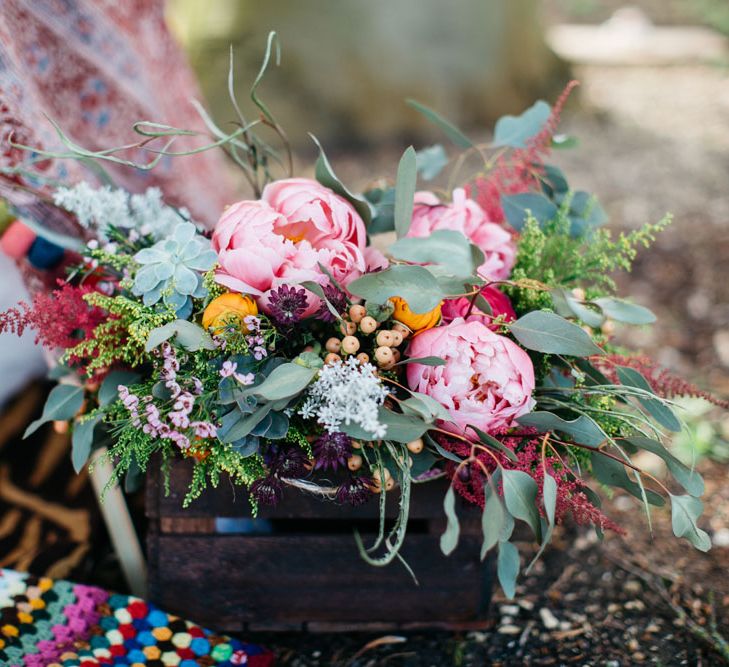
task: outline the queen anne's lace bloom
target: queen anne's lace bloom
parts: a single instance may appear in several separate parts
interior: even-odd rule
[[[370,364],[361,364],[352,356],[345,362],[339,361],[325,366],[321,371],[318,378],[309,388],[306,400],[300,410],[300,414],[305,418],[315,418],[330,434],[342,431],[342,425],[357,424],[376,438],[384,438],[386,434],[386,426],[380,423],[378,416],[378,408],[383,404],[388,392],[375,374],[375,368]]]

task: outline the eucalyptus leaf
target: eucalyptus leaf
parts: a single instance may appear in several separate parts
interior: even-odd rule
[[[500,195],[500,201],[507,221],[516,231],[521,231],[531,215],[541,226],[555,218],[558,211],[557,206],[545,196],[537,193],[520,193],[511,195]]]
[[[418,417],[394,412],[384,407],[380,407],[378,411],[378,421],[386,427],[385,438],[390,441],[406,444],[420,438],[428,429],[430,425]],[[341,430],[356,439],[374,440],[374,436],[354,423],[341,425]]]
[[[655,398],[638,396],[637,399],[646,411],[661,425],[673,432],[679,432],[681,429],[681,423],[672,410],[664,401],[656,396]],[[650,394],[655,395],[651,386],[644,376],[638,371],[632,368],[617,365],[616,370],[620,382],[625,386],[640,389]]]
[[[177,341],[184,349],[194,352],[202,349],[209,350],[214,350],[216,347],[210,335],[204,329],[188,320],[178,319],[154,329],[150,332],[144,349],[149,352],[171,338],[176,337]]]
[[[686,538],[698,550],[706,552],[711,548],[711,540],[708,534],[697,525],[697,521],[703,511],[703,503],[698,499],[691,496],[683,495],[679,496],[670,494],[672,513],[672,527],[675,536]]]
[[[481,443],[498,451],[505,455],[510,460],[514,462],[518,461],[516,454],[497,439],[473,425],[467,426],[477,435]]]
[[[401,238],[407,235],[412,219],[417,179],[417,162],[415,149],[411,146],[404,151],[398,166],[396,181],[394,213],[394,224],[397,237]]]
[[[504,521],[505,510],[499,497],[498,496],[486,494],[486,499],[482,517],[482,525],[483,539],[480,556],[483,561],[489,550],[498,543]]]
[[[428,356],[426,357],[418,357],[405,359],[393,365],[398,366],[408,364],[414,364],[412,363],[428,366],[434,366],[432,367],[443,366],[447,363],[444,359],[436,356]]]
[[[24,432],[23,438],[26,438],[33,433],[43,424],[50,421],[66,421],[72,419],[79,411],[83,403],[84,395],[84,391],[82,387],[66,384],[62,384],[56,386],[51,390],[45,403],[41,417],[30,424]]]
[[[600,327],[606,318],[601,312],[597,311],[582,303],[572,295],[570,291],[564,289],[556,288],[550,291],[555,306],[555,310],[561,315],[565,317],[574,316],[578,318],[587,325],[594,328]]]
[[[90,457],[93,443],[93,433],[96,426],[102,418],[102,414],[97,414],[90,418],[83,420],[78,420],[73,424],[71,458],[74,469],[79,474]]]
[[[449,422],[453,419],[450,414],[444,406],[427,395],[414,392],[412,396],[402,401],[400,405],[404,413],[415,414],[419,415],[427,422],[432,424],[437,418]]]
[[[537,428],[541,434],[555,430],[566,434],[573,438],[575,442],[596,448],[607,439],[607,435],[593,419],[585,415],[581,415],[572,420],[566,420],[553,413],[546,411],[537,411],[520,416],[517,420],[522,425]]]
[[[308,134],[317,146],[320,152],[315,167],[315,177],[318,182],[336,193],[348,201],[355,208],[362,219],[367,224],[371,221],[373,212],[372,206],[365,198],[360,195],[352,193],[338,178],[331,166],[324,150],[318,139],[312,133]]]
[[[235,422],[232,427],[223,434],[219,433],[219,439],[225,443],[232,443],[240,440],[251,434],[258,425],[266,418],[272,407],[270,403],[265,403],[257,408],[254,412]]]
[[[658,456],[665,462],[668,469],[674,477],[691,496],[698,497],[704,493],[704,483],[700,474],[695,470],[689,468],[673,455],[659,442],[649,438],[636,436],[625,439],[627,442],[639,448],[652,453]]]
[[[516,148],[525,148],[528,141],[540,132],[551,115],[551,106],[543,100],[539,100],[518,116],[506,115],[498,119],[495,126],[492,145],[496,147],[506,146]]]
[[[310,368],[292,362],[279,365],[273,370],[260,385],[247,388],[244,393],[256,396],[267,401],[276,401],[297,396],[308,386],[318,372],[317,368]]]
[[[141,377],[139,373],[133,371],[123,370],[113,370],[105,377],[100,386],[98,393],[98,401],[100,406],[104,406],[116,400],[118,396],[118,385],[128,386],[137,382]]]
[[[368,301],[373,301],[379,304],[384,304],[392,297],[400,297],[406,301],[411,311],[417,314],[427,313],[437,307],[446,296],[435,277],[426,268],[419,266],[396,265],[379,272],[367,274],[349,283],[348,288],[351,293]]]
[[[445,150],[441,144],[437,144],[420,150],[416,152],[417,169],[420,176],[426,180],[433,180],[449,162]]]
[[[518,549],[511,542],[505,541],[500,541],[499,545],[497,561],[497,577],[504,593],[508,599],[513,599],[515,595],[516,581],[518,576],[520,564]]]
[[[455,493],[453,487],[450,486],[444,497],[444,509],[447,520],[446,531],[440,536],[440,548],[444,555],[448,556],[454,551],[458,543],[460,531],[460,527],[457,515],[455,509]]]
[[[541,531],[537,501],[538,488],[534,479],[524,471],[516,470],[502,469],[504,501],[507,509],[511,515],[527,523],[539,539]]]
[[[467,238],[460,232],[455,230],[437,230],[425,237],[401,238],[389,247],[389,252],[394,258],[420,264],[433,264],[443,266],[449,274],[458,278],[469,278],[475,276],[476,269],[483,264],[484,258],[483,252],[471,244]]]
[[[645,325],[654,323],[657,317],[648,309],[640,305],[631,303],[622,299],[611,297],[602,297],[591,301],[598,306],[606,316],[611,318],[617,321],[635,325]]]
[[[508,325],[509,329],[519,343],[528,349],[544,353],[561,354],[570,356],[581,357],[603,354],[603,350],[596,345],[588,334],[577,325],[551,312],[545,311],[531,311]]]
[[[593,476],[601,483],[610,486],[615,486],[623,489],[638,499],[643,500],[643,495],[641,487],[634,481],[630,479],[623,464],[618,461],[595,450],[591,455],[591,464]],[[655,506],[663,506],[665,503],[664,499],[658,494],[646,488],[645,492],[647,502]]]
[[[428,442],[436,451],[440,456],[447,460],[453,461],[455,463],[460,464],[464,459],[453,453],[445,449],[434,439],[429,435],[425,435]]]
[[[458,128],[452,123],[444,118],[434,110],[412,99],[407,99],[406,103],[443,131],[450,141],[460,148],[467,149],[473,147],[473,142]]]

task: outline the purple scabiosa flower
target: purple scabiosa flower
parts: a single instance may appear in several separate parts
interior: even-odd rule
[[[324,294],[329,302],[339,314],[344,313],[347,307],[347,298],[345,294],[335,286],[331,284],[327,284],[322,287]],[[319,308],[315,315],[316,318],[325,322],[334,322],[336,319],[332,312],[328,308],[327,303],[322,300]]]
[[[314,466],[318,469],[325,469],[330,468],[336,470],[339,466],[346,467],[347,459],[352,455],[352,448],[351,439],[345,433],[339,432],[324,432],[314,443],[312,448],[316,462]]]
[[[296,446],[281,446],[271,457],[269,465],[272,472],[278,476],[284,478],[299,478],[304,477],[308,474],[310,462],[304,450]]]
[[[282,327],[291,327],[299,323],[308,305],[308,298],[304,289],[287,285],[283,285],[271,291],[268,298],[269,302],[269,316],[275,325]]]
[[[354,506],[360,505],[366,502],[372,495],[370,488],[374,481],[364,476],[350,476],[338,489],[335,497],[336,501],[343,504],[348,503]]]
[[[282,495],[282,485],[280,480],[272,474],[266,477],[259,479],[252,483],[249,492],[253,499],[259,504],[264,505],[276,506],[280,502]]]

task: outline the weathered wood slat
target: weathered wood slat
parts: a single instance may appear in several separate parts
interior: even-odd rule
[[[244,489],[233,490],[226,481],[184,510],[181,505],[192,468],[188,461],[171,462],[171,496],[165,498],[160,476],[150,471],[147,482],[149,598],[164,608],[221,631],[238,632],[249,626],[288,630],[305,626],[311,630],[380,627],[437,627],[472,628],[483,624],[493,586],[494,566],[492,557],[480,563],[480,512],[464,506],[458,509],[463,529],[458,549],[447,559],[439,550],[439,538],[444,522],[442,504],[446,486],[437,482],[415,486],[411,507],[411,528],[401,553],[413,569],[421,585],[416,586],[402,564],[395,562],[384,568],[374,568],[360,559],[352,534],[354,524],[362,530],[366,545],[372,542],[378,511],[376,500],[358,509],[322,501],[289,488],[280,507],[260,512],[261,523],[252,524]],[[392,492],[387,515],[396,516],[397,494]],[[244,532],[252,527],[258,534]]]

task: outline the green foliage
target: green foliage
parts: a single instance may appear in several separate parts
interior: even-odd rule
[[[566,288],[583,287],[590,296],[601,296],[615,292],[616,286],[610,274],[618,270],[629,271],[640,247],[647,247],[671,221],[670,215],[655,224],[647,224],[642,229],[627,233],[621,233],[614,239],[609,231],[602,229],[593,230],[589,235],[577,238],[570,236],[571,221],[560,211],[555,218],[540,227],[538,221],[530,217],[523,228],[518,244],[517,260],[512,275],[512,283],[529,280],[538,281],[551,288]],[[545,307],[552,307],[552,297],[548,292],[538,291],[526,286],[509,286],[505,290],[512,299],[518,314]]]
[[[73,356],[90,359],[85,369],[88,377],[98,371],[118,363],[134,367],[138,366],[149,360],[149,353],[144,349],[151,331],[175,319],[174,311],[148,307],[123,295],[107,296],[95,291],[83,296],[89,305],[102,308],[112,317],[96,327],[91,338],[84,340],[74,347],[67,350],[64,355],[63,360]]]

